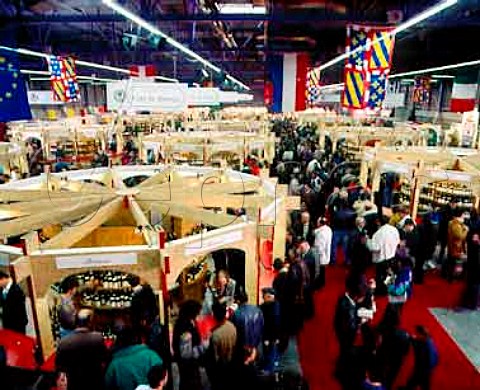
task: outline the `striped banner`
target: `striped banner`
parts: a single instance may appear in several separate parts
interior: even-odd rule
[[[393,52],[394,42],[394,38],[391,34],[391,29],[387,30],[373,30],[371,33],[371,39],[370,37],[371,47],[369,48],[367,46],[367,50],[369,49],[369,70],[382,70],[389,69],[391,65],[391,61]]]
[[[317,68],[312,68],[308,70],[307,75],[306,95],[306,99],[307,105],[311,106],[317,102],[319,98],[320,94],[320,70],[317,66]]]
[[[305,95],[306,97],[306,88],[307,74],[309,62],[309,58],[308,54],[300,53],[287,53],[280,56],[275,56],[270,59],[269,68],[270,66],[270,79],[272,80],[274,88],[273,93],[273,98],[272,111],[277,113],[282,112],[292,112],[305,110],[306,106]]]
[[[346,70],[345,75],[345,84],[343,97],[342,102],[345,107],[357,109],[361,109],[365,107],[365,92],[368,80],[367,79],[367,74],[363,71],[354,70]]]

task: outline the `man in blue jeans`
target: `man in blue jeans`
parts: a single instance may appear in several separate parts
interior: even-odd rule
[[[343,190],[340,194],[340,198],[337,203],[332,208],[333,213],[332,218],[332,226],[333,232],[331,254],[330,264],[336,264],[337,250],[339,245],[341,245],[346,264],[350,264],[350,260],[348,254],[348,241],[354,230],[356,214],[350,207],[347,200],[342,192],[347,192]]]

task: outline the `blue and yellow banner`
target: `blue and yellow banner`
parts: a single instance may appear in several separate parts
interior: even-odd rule
[[[369,52],[369,70],[380,70],[389,69],[391,65],[391,61],[393,50],[394,42],[394,38],[391,34],[390,30],[383,31],[375,30],[371,34],[371,48]]]
[[[347,70],[345,73],[345,84],[343,97],[342,102],[345,107],[357,109],[361,109],[365,107],[365,98],[366,76],[365,72],[361,71],[353,70]]]

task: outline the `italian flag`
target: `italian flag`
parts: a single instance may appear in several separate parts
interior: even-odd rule
[[[475,70],[459,73],[455,78],[453,87],[450,107],[452,112],[462,112],[471,111],[475,108],[478,86],[478,72],[475,68]]]

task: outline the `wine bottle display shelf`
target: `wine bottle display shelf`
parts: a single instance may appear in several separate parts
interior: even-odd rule
[[[466,208],[472,208],[475,203],[475,197],[470,189],[466,186],[448,182],[437,182],[439,183],[430,184],[423,186],[420,191],[419,198],[419,210],[425,210],[429,208],[429,206],[444,206],[454,201],[461,207]],[[401,186],[400,191],[400,203],[406,205],[410,205],[411,189],[409,182],[404,181]]]

